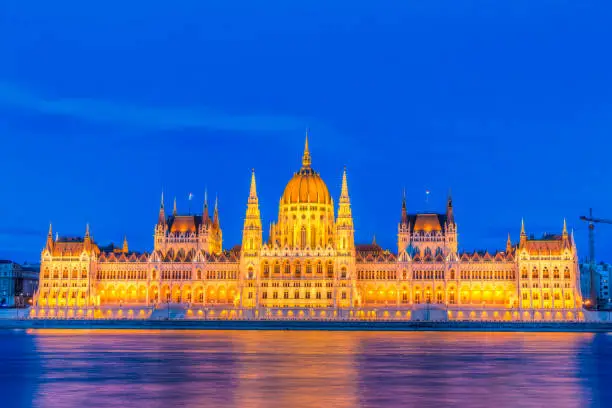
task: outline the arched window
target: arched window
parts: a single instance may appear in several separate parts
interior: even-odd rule
[[[570,271],[568,267],[566,267],[564,271],[564,279],[570,279]]]
[[[322,274],[323,272],[323,266],[321,262],[322,261],[318,261],[316,265],[316,270],[317,274]]]
[[[558,279],[560,278],[560,274],[559,271],[557,267],[555,267],[553,271],[553,277],[554,279]]]
[[[331,261],[330,260],[327,264],[327,277],[329,278],[333,278],[334,269],[333,266],[333,262]]]
[[[307,260],[306,265],[306,274],[312,274],[312,266],[309,260],[308,262]]]
[[[303,225],[301,229],[301,234],[300,247],[302,248],[306,247],[306,229]]]
[[[550,278],[548,268],[545,267],[543,270],[543,277],[544,279],[548,279]]]
[[[298,261],[296,261],[295,266],[295,275],[296,277],[300,277],[301,275],[301,263]]]
[[[280,274],[280,264],[277,260],[274,265],[274,274]]]
[[[450,274],[450,279],[453,280],[455,279],[455,273],[454,269],[451,269]]]
[[[341,278],[344,279],[347,277],[347,270],[345,266],[344,265],[341,269]]]
[[[66,269],[64,269],[62,274],[62,278],[64,279],[68,279],[68,270]]]
[[[44,272],[43,277],[47,279],[49,278],[49,269],[47,268],[45,268]]]
[[[269,264],[267,261],[264,261],[263,266],[263,277],[265,278],[269,278],[270,273],[270,269]]]
[[[521,278],[524,279],[528,279],[528,273],[526,268],[523,268],[521,272]]]
[[[539,275],[538,271],[536,267],[533,267],[532,274],[532,279],[539,279]]]

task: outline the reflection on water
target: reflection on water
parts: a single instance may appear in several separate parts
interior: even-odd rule
[[[336,407],[372,406],[397,406],[442,407],[459,405],[474,407],[543,407],[612,406],[612,392],[608,388],[612,379],[612,335],[581,334],[499,333],[381,333],[336,332],[144,331],[29,330],[0,332],[0,385],[5,406],[73,407],[130,406],[164,407],[183,406],[290,407],[313,406]]]

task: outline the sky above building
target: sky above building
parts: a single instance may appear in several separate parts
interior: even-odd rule
[[[375,233],[378,244],[394,249],[404,187],[409,211],[443,210],[448,191],[452,188],[461,249],[504,249],[508,232],[517,242],[523,216],[528,233],[560,232],[564,216],[575,233],[581,257],[587,254],[587,227],[577,218],[593,206],[596,216],[612,218],[612,201],[610,156],[612,127],[611,6],[604,1],[513,0],[509,1],[198,1],[84,1],[3,0],[0,9],[0,258],[35,261],[39,258],[50,221],[59,235],[82,235],[88,222],[96,242],[119,242],[127,235],[131,249],[150,250],[162,189],[168,208],[176,195],[180,212],[201,212],[205,188],[212,202],[218,193],[225,248],[240,243],[251,169],[255,167],[264,226],[277,218],[278,201],[289,178],[300,168],[305,129],[309,128],[313,167],[321,174],[337,203],[343,169],[346,164],[358,243],[370,242]],[[612,225],[597,225],[597,251],[600,258],[612,260]]]

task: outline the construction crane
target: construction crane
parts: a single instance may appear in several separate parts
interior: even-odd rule
[[[589,216],[580,216],[580,220],[588,222],[589,236],[589,262],[590,284],[590,295],[591,305],[597,309],[598,303],[598,297],[596,292],[595,277],[595,238],[594,233],[595,223],[612,224],[612,220],[596,218],[593,217],[593,211],[591,207],[589,210]]]

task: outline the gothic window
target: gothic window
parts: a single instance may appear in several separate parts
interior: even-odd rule
[[[277,260],[274,265],[274,274],[280,274],[280,264]]]
[[[316,299],[320,300],[321,299],[322,299],[321,293],[322,292],[318,291],[316,293]]]
[[[452,269],[451,268],[450,275],[450,279],[453,280],[455,279],[455,271]]]
[[[263,276],[264,278],[268,278],[270,274],[270,269],[269,265],[267,261],[266,260],[263,264]]]
[[[344,279],[347,277],[347,269],[344,265],[341,269],[341,278]]]
[[[455,294],[456,293],[452,292],[450,293],[449,294],[449,303],[451,304],[455,304]]]
[[[570,279],[570,272],[569,268],[566,267],[564,271],[564,279]]]
[[[301,263],[298,261],[296,261],[295,266],[295,275],[298,277],[302,276],[301,275]]]
[[[306,245],[306,228],[303,226],[302,225],[301,232],[301,239],[300,244],[301,248],[304,248]]]
[[[521,274],[521,278],[523,279],[527,279],[528,277],[527,269],[525,268],[523,268]]]
[[[290,266],[289,262],[285,261],[284,264],[284,272],[285,274],[289,274],[291,273]]]
[[[555,267],[553,273],[553,277],[554,279],[558,279],[560,278],[560,274],[558,269],[559,268]]]
[[[262,299],[266,299],[268,298],[268,294],[267,291],[263,291],[265,292],[262,292]]]
[[[543,270],[543,278],[545,279],[549,279],[549,273],[548,268],[545,267]]]
[[[532,271],[532,279],[537,279],[539,278],[539,274],[537,269],[535,266]]]
[[[321,261],[318,261],[316,265],[316,270],[317,274],[322,274],[323,272],[323,267]]]
[[[329,261],[327,264],[327,277],[329,278],[333,278],[333,265],[332,261]]]
[[[311,274],[312,272],[312,266],[309,260],[308,262],[307,260],[306,265],[306,274]]]

